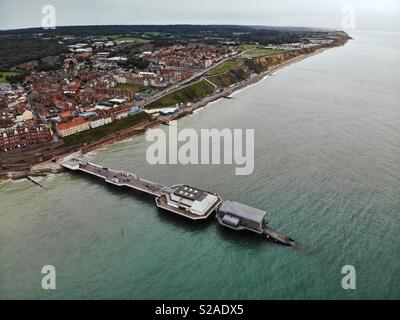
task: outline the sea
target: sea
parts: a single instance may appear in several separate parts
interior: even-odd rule
[[[400,33],[356,31],[349,33],[354,38],[344,46],[331,49],[282,69],[258,83],[232,95],[232,99],[220,100],[177,122],[178,128],[255,129],[254,173],[246,176],[235,175],[236,164],[216,165],[150,165],[146,159],[146,151],[151,144],[143,134],[89,153],[90,161],[115,169],[129,171],[147,179],[167,185],[185,183],[219,193],[224,199],[237,201],[267,211],[270,227],[289,235],[298,242],[294,249],[271,242],[261,236],[244,231],[238,232],[220,226],[214,216],[205,222],[194,222],[157,209],[153,197],[129,190],[106,185],[103,181],[77,173],[64,173],[37,179],[42,187],[25,180],[0,182],[0,299],[337,299],[400,299]],[[54,265],[56,286],[54,290],[42,289],[43,266]],[[353,288],[345,289],[346,266],[352,266]],[[168,134],[168,126],[160,127]]]

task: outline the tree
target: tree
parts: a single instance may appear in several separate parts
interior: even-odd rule
[[[6,77],[6,79],[11,85],[23,82],[25,78],[28,74],[24,72],[14,75],[10,75]]]
[[[133,56],[130,56],[127,61],[126,63],[129,69],[134,69],[136,68],[141,70],[145,69],[149,66],[150,62],[148,60],[141,58]]]

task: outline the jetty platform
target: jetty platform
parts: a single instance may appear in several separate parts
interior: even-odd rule
[[[120,187],[125,187],[151,195],[155,197],[155,202],[157,207],[166,211],[171,212],[192,220],[199,220],[206,219],[216,213],[216,217],[220,225],[235,230],[247,230],[264,235],[268,238],[282,244],[292,246],[296,242],[289,237],[267,226],[267,212],[243,204],[228,200],[223,201],[219,194],[185,184],[180,184],[168,186],[153,182],[139,177],[135,174],[123,171],[118,171],[89,162],[86,157],[80,154],[73,154],[61,160],[59,164],[66,169],[74,171],[80,171],[85,173],[102,179],[107,183]]]

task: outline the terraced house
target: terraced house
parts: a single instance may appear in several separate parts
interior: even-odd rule
[[[57,133],[60,137],[64,137],[72,135],[80,132],[85,131],[90,129],[90,126],[88,121],[82,118],[77,118],[68,122],[59,124],[56,125]]]
[[[42,144],[51,141],[53,134],[50,126],[42,124],[44,125],[24,126],[20,126],[16,128],[11,128],[3,129],[0,133],[0,151],[8,151],[14,149],[19,148],[30,145],[37,144]]]

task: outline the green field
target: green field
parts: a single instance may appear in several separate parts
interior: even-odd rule
[[[143,34],[143,37],[150,38],[160,38],[158,37],[164,38],[169,37],[173,34],[170,33],[160,32],[147,32]]]
[[[158,100],[150,104],[148,108],[160,108],[164,107],[173,106],[178,103],[183,103],[192,102],[201,99],[214,92],[214,86],[204,80],[196,83],[173,92]]]
[[[5,83],[7,82],[6,77],[11,75],[15,75],[18,73],[12,72],[0,72],[0,83]]]
[[[210,76],[216,75],[224,73],[233,68],[237,66],[239,62],[238,60],[228,60],[218,66],[210,71],[208,74]]]
[[[258,48],[254,48],[244,53],[244,56],[247,57],[254,57],[264,55],[268,55],[277,54],[282,52],[285,50],[277,49],[272,49]]]
[[[154,37],[158,37],[163,34],[164,34],[166,33],[156,32],[147,32],[143,35],[145,36]]]
[[[106,36],[96,37],[93,39],[100,41],[105,41],[109,40],[117,42],[122,41],[134,41],[134,43],[142,44],[143,43],[148,43],[152,41],[148,39],[144,39],[140,37],[136,37],[121,35],[113,35],[111,36]]]
[[[113,36],[111,37],[110,37],[112,41],[118,42],[121,41],[134,41],[134,43],[142,44],[143,43],[149,43],[150,41],[151,40],[141,38],[139,37],[120,36]]]
[[[128,128],[138,124],[146,120],[150,120],[151,116],[145,112],[142,112],[123,119],[115,121],[109,124],[83,132],[67,137],[63,138],[65,148],[66,147],[75,146],[79,146],[90,142],[98,140],[106,136]]]
[[[242,44],[241,43],[240,48],[247,50],[245,49],[252,49],[257,48],[260,46],[256,44],[248,44],[244,43],[246,44]]]
[[[128,89],[134,92],[135,93],[147,90],[148,88],[148,87],[140,85],[124,83],[121,83],[117,84],[116,88],[124,89]]]

